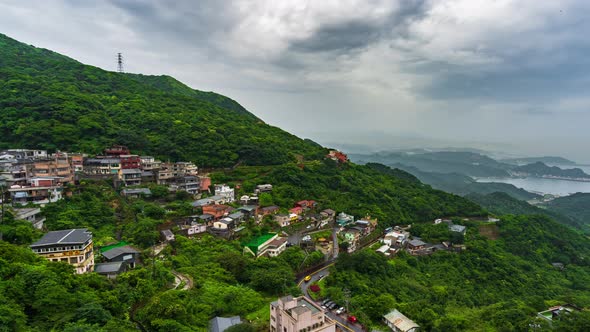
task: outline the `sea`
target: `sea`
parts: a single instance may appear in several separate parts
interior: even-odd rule
[[[549,194],[561,196],[567,196],[579,192],[586,193],[590,193],[590,182],[571,181],[565,180],[530,177],[524,178],[478,178],[477,182],[497,182],[508,183],[528,191],[541,194]],[[550,165],[553,166],[557,166],[563,169],[574,168],[581,168],[585,173],[590,174],[590,165],[577,166],[565,165]]]

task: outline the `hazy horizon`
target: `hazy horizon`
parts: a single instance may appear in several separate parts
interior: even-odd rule
[[[590,103],[585,87],[590,78],[590,60],[586,57],[589,42],[584,33],[590,26],[585,14],[590,8],[590,3],[583,1],[477,1],[473,0],[409,1],[235,1],[178,1],[164,4],[156,1],[127,1],[113,0],[101,2],[62,0],[52,2],[7,0],[0,3],[0,32],[25,43],[53,50],[88,64],[111,70],[116,70],[115,53],[123,52],[126,72],[172,76],[196,89],[221,93],[236,100],[265,121],[304,138],[310,138],[324,145],[342,144],[374,146],[378,149],[447,146],[489,149],[524,156],[557,155],[582,163],[590,163],[590,155],[585,145],[589,141]]]

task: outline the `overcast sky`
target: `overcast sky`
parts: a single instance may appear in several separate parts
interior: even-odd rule
[[[555,154],[590,163],[590,96],[587,91],[590,86],[590,1],[490,0],[385,1],[375,0],[306,1],[302,0],[203,1],[189,0],[125,0],[95,1],[73,0],[0,0],[0,32],[26,43],[54,50],[86,63],[110,70],[116,70],[116,52],[123,52],[126,72],[170,75],[196,89],[219,92],[235,99],[265,121],[303,137],[308,137],[324,144],[369,144],[379,149],[404,145],[484,147],[533,155]]]

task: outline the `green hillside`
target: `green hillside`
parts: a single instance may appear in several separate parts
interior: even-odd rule
[[[590,193],[577,193],[575,194],[558,198],[544,204],[547,210],[567,216],[582,225],[586,225],[590,230]]]
[[[542,215],[551,218],[559,223],[579,229],[588,231],[589,229],[585,227],[583,222],[563,212],[569,212],[555,209],[541,208],[530,204],[524,201],[513,198],[509,194],[502,192],[496,192],[485,195],[473,193],[464,197],[478,204],[494,214],[499,215],[511,214],[515,215],[519,214],[526,215]]]
[[[113,144],[127,145],[135,152],[175,160],[191,160],[202,166],[231,166],[239,163],[253,165],[279,164],[293,160],[297,154],[313,158],[323,154],[323,149],[275,127],[269,126],[231,99],[214,93],[194,90],[167,76],[148,76],[110,72],[83,64],[59,54],[20,43],[0,34],[0,149],[9,147],[55,149],[96,153]]]
[[[214,173],[212,177],[213,181],[240,185],[242,193],[252,192],[256,184],[265,183],[273,184],[272,200],[275,205],[290,207],[296,202],[303,199],[316,200],[321,208],[328,208],[338,211],[345,211],[356,216],[364,216],[368,214],[379,219],[381,226],[385,227],[397,224],[416,222],[431,222],[437,218],[448,216],[481,216],[485,212],[477,205],[461,197],[434,189],[421,183],[410,174],[381,165],[378,167],[374,164],[365,166],[352,164],[338,165],[330,160],[306,163],[303,167],[293,164],[269,167],[240,167],[233,171]]]

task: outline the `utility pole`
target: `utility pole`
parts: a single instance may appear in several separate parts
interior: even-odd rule
[[[5,206],[5,196],[6,198],[5,192],[6,182],[4,178],[0,177],[0,191],[1,207],[0,226],[2,226],[4,222],[5,209],[4,204]],[[0,229],[0,241],[4,240],[3,239],[3,235],[1,227]]]
[[[119,73],[123,73],[123,58],[122,53],[117,53],[117,70]]]
[[[345,288],[343,291],[345,299],[346,309],[347,314],[349,311],[349,305],[351,292],[350,291],[348,288]]]

